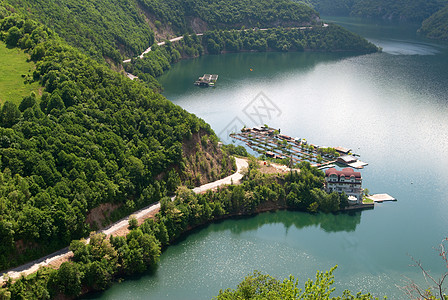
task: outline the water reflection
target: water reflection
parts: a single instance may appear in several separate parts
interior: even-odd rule
[[[408,41],[396,40],[390,40],[386,41],[379,42],[377,43],[383,48],[383,52],[394,55],[435,55],[441,52],[430,45],[419,43],[413,43]]]
[[[174,102],[180,97],[187,106],[181,105],[191,112],[200,114],[202,112],[197,109],[205,108],[204,112],[209,113],[214,99],[224,97],[220,94],[226,93],[226,98],[230,99],[234,98],[229,93],[229,87],[232,86],[232,90],[237,91],[237,87],[251,86],[260,79],[267,80],[280,77],[287,78],[293,73],[301,73],[305,74],[311,70],[315,69],[317,65],[343,60],[349,57],[354,57],[362,54],[358,53],[317,53],[281,53],[266,52],[262,53],[252,53],[248,56],[247,53],[232,53],[221,55],[216,55],[187,60],[172,66],[172,70],[164,74],[160,79],[162,85],[169,84],[169,89],[165,90],[163,94],[170,100]],[[197,77],[207,72],[210,73],[219,73],[219,78],[216,88],[212,89],[197,89],[192,83]],[[241,99],[245,95],[240,93],[239,98]],[[207,101],[208,105],[199,105]],[[246,99],[248,103],[252,99]]]
[[[349,212],[334,214],[325,214],[321,213],[317,214],[313,214],[300,212],[277,211],[275,212],[267,212],[254,216],[234,218],[228,220],[215,222],[214,226],[206,225],[206,234],[228,230],[234,234],[241,234],[250,231],[255,231],[266,225],[282,224],[284,227],[286,232],[292,227],[298,229],[302,229],[308,227],[314,227],[319,228],[328,233],[333,232],[352,232],[356,230],[357,225],[359,225],[361,221],[361,216],[362,212],[358,211],[354,212]],[[194,231],[201,231],[205,228],[203,227]]]

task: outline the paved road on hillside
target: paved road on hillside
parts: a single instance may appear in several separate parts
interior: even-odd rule
[[[46,266],[55,261],[66,256],[68,257],[72,255],[72,252],[67,247],[54,253],[21,266],[5,271],[7,277],[14,279],[19,278],[22,274],[27,275],[36,272],[41,267]],[[211,189],[214,189],[222,185],[231,184],[231,183],[238,184],[243,176],[242,171],[249,166],[245,159],[235,158],[237,169],[235,173],[222,179],[192,189],[194,193],[201,193]],[[156,212],[160,209],[160,201],[140,210],[100,231],[101,232],[107,235],[111,235],[120,230],[128,226],[129,217],[134,216],[138,219],[143,217],[148,214]],[[4,282],[6,276],[0,276],[0,283]],[[90,242],[88,238],[86,242]]]
[[[141,59],[143,59],[144,55],[151,51],[151,47],[149,47],[139,56],[137,56]],[[314,27],[312,26],[304,26],[306,27],[301,27],[289,28],[292,29],[297,29],[302,30],[311,29]],[[180,37],[176,37],[169,40],[171,42],[179,41],[179,40],[183,39],[183,36],[178,36]],[[128,77],[132,79],[133,80],[138,77],[135,76],[129,73],[128,72]],[[157,43],[158,47],[159,46],[165,45],[165,41],[164,41]],[[131,62],[131,59],[127,59],[123,61],[123,63],[127,63]],[[261,29],[259,29],[257,30],[264,31],[265,31],[272,28],[265,28]],[[325,23],[321,26],[325,28],[329,26],[329,25]],[[202,33],[198,33],[197,36],[201,36],[204,34]],[[244,29],[247,30],[251,30],[249,29]],[[240,31],[242,30],[238,30],[236,31]]]
[[[143,59],[144,55],[150,52],[151,51],[151,47],[149,47],[138,57],[141,59]],[[183,36],[178,36],[180,37],[176,37],[169,40],[171,42],[175,42],[180,40],[183,39]],[[165,43],[167,42],[163,41],[156,44],[159,46],[165,45]],[[122,62],[125,63],[131,62],[131,59],[127,59]],[[201,36],[204,34],[202,33],[198,33],[197,36]]]

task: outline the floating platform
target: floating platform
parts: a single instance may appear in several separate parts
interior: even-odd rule
[[[361,169],[365,166],[369,164],[364,162],[363,162],[359,160],[356,160],[358,161],[352,163],[348,163],[347,165],[353,168],[360,169]]]
[[[204,74],[203,76],[198,78],[198,80],[194,82],[194,85],[198,86],[213,87],[215,84],[218,78],[218,75],[216,74]]]
[[[365,198],[367,198],[373,200],[374,202],[378,202],[381,203],[387,201],[397,201],[397,199],[393,197],[388,194],[373,194],[375,195],[370,195]]]
[[[350,167],[358,169],[362,169],[365,166],[369,164],[359,160],[355,157],[351,155],[344,155],[337,158],[337,162],[340,163],[344,164]]]

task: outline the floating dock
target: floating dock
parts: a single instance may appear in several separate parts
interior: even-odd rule
[[[337,160],[338,163],[344,164],[350,167],[358,169],[361,169],[368,164],[359,160],[352,155],[344,155],[337,158]]]
[[[387,201],[397,201],[397,199],[393,197],[388,194],[373,194],[375,195],[370,195],[365,198],[367,198],[373,200],[375,202],[381,203]]]
[[[368,165],[368,163],[363,162],[359,160],[355,161],[357,162],[346,164],[349,166],[353,168],[360,169],[365,168],[363,167]]]
[[[213,87],[215,84],[218,78],[218,75],[216,74],[204,74],[203,76],[198,78],[198,80],[194,82],[194,85],[199,86],[209,87]]]

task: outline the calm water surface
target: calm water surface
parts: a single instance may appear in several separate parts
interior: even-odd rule
[[[405,298],[398,286],[404,286],[406,277],[425,284],[418,269],[411,267],[410,255],[419,259],[436,276],[444,271],[444,266],[434,249],[448,233],[448,45],[422,39],[415,34],[416,27],[407,28],[398,24],[363,24],[353,19],[336,19],[338,23],[362,35],[383,48],[383,53],[367,55],[314,53],[245,53],[203,57],[178,63],[161,80],[167,98],[207,121],[223,140],[227,140],[225,132],[234,125],[258,125],[245,113],[260,103],[255,98],[262,91],[266,97],[265,103],[274,103],[276,110],[262,116],[262,122],[281,129],[282,133],[304,138],[319,145],[350,147],[370,164],[362,172],[363,186],[376,193],[388,193],[397,198],[399,202],[379,204],[373,210],[351,215],[312,215],[294,212],[265,213],[251,218],[224,221],[196,231],[163,253],[158,269],[153,273],[114,285],[109,291],[91,298],[112,299],[211,299],[221,288],[233,287],[255,269],[283,279],[292,273],[304,281],[318,270],[325,270],[339,264],[336,274],[337,290],[369,291],[378,296],[388,295],[389,299]],[[218,73],[219,78],[216,88],[203,89],[194,87],[192,82],[203,73]]]

